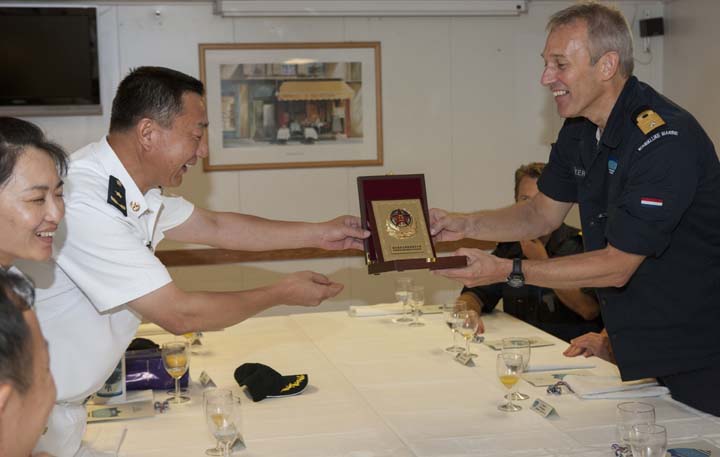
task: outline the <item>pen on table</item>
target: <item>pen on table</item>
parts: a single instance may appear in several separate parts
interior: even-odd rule
[[[126,436],[128,431],[127,427],[124,427],[121,433],[121,435],[116,448],[115,455],[117,457],[119,456],[119,452]]]

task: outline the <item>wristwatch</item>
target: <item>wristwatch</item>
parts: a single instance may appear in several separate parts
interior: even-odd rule
[[[520,258],[514,258],[513,261],[513,266],[512,271],[507,278],[507,283],[510,287],[517,288],[523,287],[525,283],[525,279],[522,271]]]

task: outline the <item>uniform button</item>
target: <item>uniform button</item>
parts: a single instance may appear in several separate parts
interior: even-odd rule
[[[608,305],[607,304],[607,300],[604,298],[601,299],[601,304],[604,306]]]

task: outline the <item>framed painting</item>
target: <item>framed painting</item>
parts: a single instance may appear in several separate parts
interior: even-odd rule
[[[383,160],[381,88],[381,55],[379,42],[330,42],[326,43],[279,43],[199,44],[200,75],[206,89],[205,99],[210,123],[208,133],[209,155],[204,161],[205,171],[286,168],[362,166],[381,165]]]

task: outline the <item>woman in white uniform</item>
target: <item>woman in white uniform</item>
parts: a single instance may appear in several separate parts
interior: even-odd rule
[[[17,260],[47,261],[51,257],[53,235],[64,214],[62,174],[67,170],[66,156],[61,147],[48,141],[37,126],[19,119],[0,116],[0,269],[0,309],[5,318],[0,326],[0,455],[10,457],[28,457],[45,427],[47,419],[55,400],[56,390],[49,368],[48,351],[32,306],[33,299],[32,285],[12,264]]]

